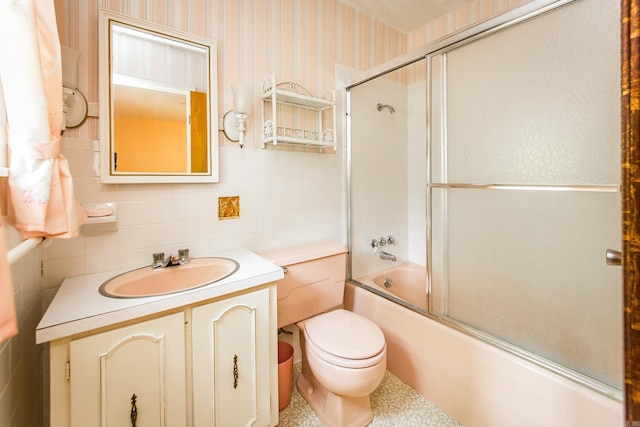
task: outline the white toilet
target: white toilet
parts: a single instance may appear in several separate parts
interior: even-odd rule
[[[323,423],[329,427],[359,427],[367,425],[373,418],[369,395],[375,390],[382,380],[386,369],[386,345],[383,333],[375,323],[357,314],[338,308],[343,302],[346,273],[346,247],[332,242],[323,242],[262,253],[263,257],[285,269],[285,278],[278,282],[278,328],[294,323],[300,328],[300,340],[302,351],[302,371],[297,383],[298,391],[314,410]]]

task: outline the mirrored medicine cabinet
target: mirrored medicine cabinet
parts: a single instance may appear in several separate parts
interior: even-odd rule
[[[106,183],[201,183],[218,182],[217,82],[216,45],[210,40],[102,9],[100,13],[99,77],[100,87],[100,144],[101,182]]]

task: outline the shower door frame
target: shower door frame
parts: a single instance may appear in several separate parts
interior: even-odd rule
[[[401,56],[369,71],[356,81],[345,84],[347,108],[346,136],[347,144],[347,227],[347,241],[349,249],[348,276],[350,282],[417,311],[438,322],[486,342],[593,390],[617,401],[623,401],[623,390],[615,388],[516,346],[448,317],[437,314],[431,310],[431,300],[427,312],[415,309],[412,305],[371,288],[352,278],[351,257],[353,245],[351,233],[352,205],[351,158],[351,89],[403,67],[422,60],[427,61],[427,94],[431,93],[430,82],[430,58],[435,53],[452,49],[460,45],[489,35],[521,22],[535,17],[578,0],[534,0],[529,3],[475,24],[470,28],[460,31]],[[594,189],[607,192],[620,191],[624,200],[629,190],[629,184],[623,179],[620,186],[570,186],[572,191],[589,191]],[[430,294],[432,268],[431,261],[431,233],[430,214],[427,218],[427,273],[429,277],[429,292]],[[426,123],[427,153],[431,153],[430,123]],[[623,263],[625,295],[632,284],[627,282],[629,275]],[[547,186],[518,186],[518,189],[535,190],[549,189]],[[428,207],[430,202],[431,180],[427,182],[426,194]],[[427,162],[427,176],[431,176],[430,162]],[[426,98],[426,115],[430,113],[429,102]],[[627,224],[623,222],[623,235],[627,234]],[[567,185],[556,189],[562,191],[570,190]],[[628,335],[629,327],[625,322],[625,339]],[[623,151],[620,156],[624,159],[629,155]],[[640,295],[640,285],[636,284],[635,288]],[[490,188],[495,184],[488,184],[483,187]],[[639,278],[634,276],[636,283]],[[515,186],[505,186],[511,189]]]

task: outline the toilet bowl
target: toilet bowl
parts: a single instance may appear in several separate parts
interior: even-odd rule
[[[364,427],[374,418],[370,402],[370,395],[382,381],[386,368],[386,345],[383,333],[375,323],[364,317],[337,307],[342,304],[346,272],[346,247],[330,242],[322,242],[316,244],[301,246],[260,254],[285,269],[285,277],[278,285],[278,328],[295,322],[299,329],[302,354],[302,370],[297,382],[297,389],[327,427]]]
[[[339,309],[297,323],[301,333],[301,343],[303,354],[302,371],[297,383],[298,391],[314,410],[321,420],[327,426],[354,427],[367,425],[373,418],[369,395],[375,390],[382,380],[386,370],[386,344],[381,330],[371,321],[354,313]]]

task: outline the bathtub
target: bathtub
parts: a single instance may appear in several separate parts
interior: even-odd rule
[[[623,426],[623,411],[622,404],[515,356],[378,295],[364,287],[348,282],[345,288],[345,308],[368,318],[377,324],[384,333],[387,346],[387,369],[392,373],[467,427],[540,427],[610,427]],[[371,280],[384,274],[387,270],[369,276],[367,287],[374,289]]]
[[[409,262],[405,262],[389,268],[355,279],[360,283],[374,289],[380,293],[389,294],[421,309],[426,311],[428,302],[427,295],[427,280],[426,267]]]

